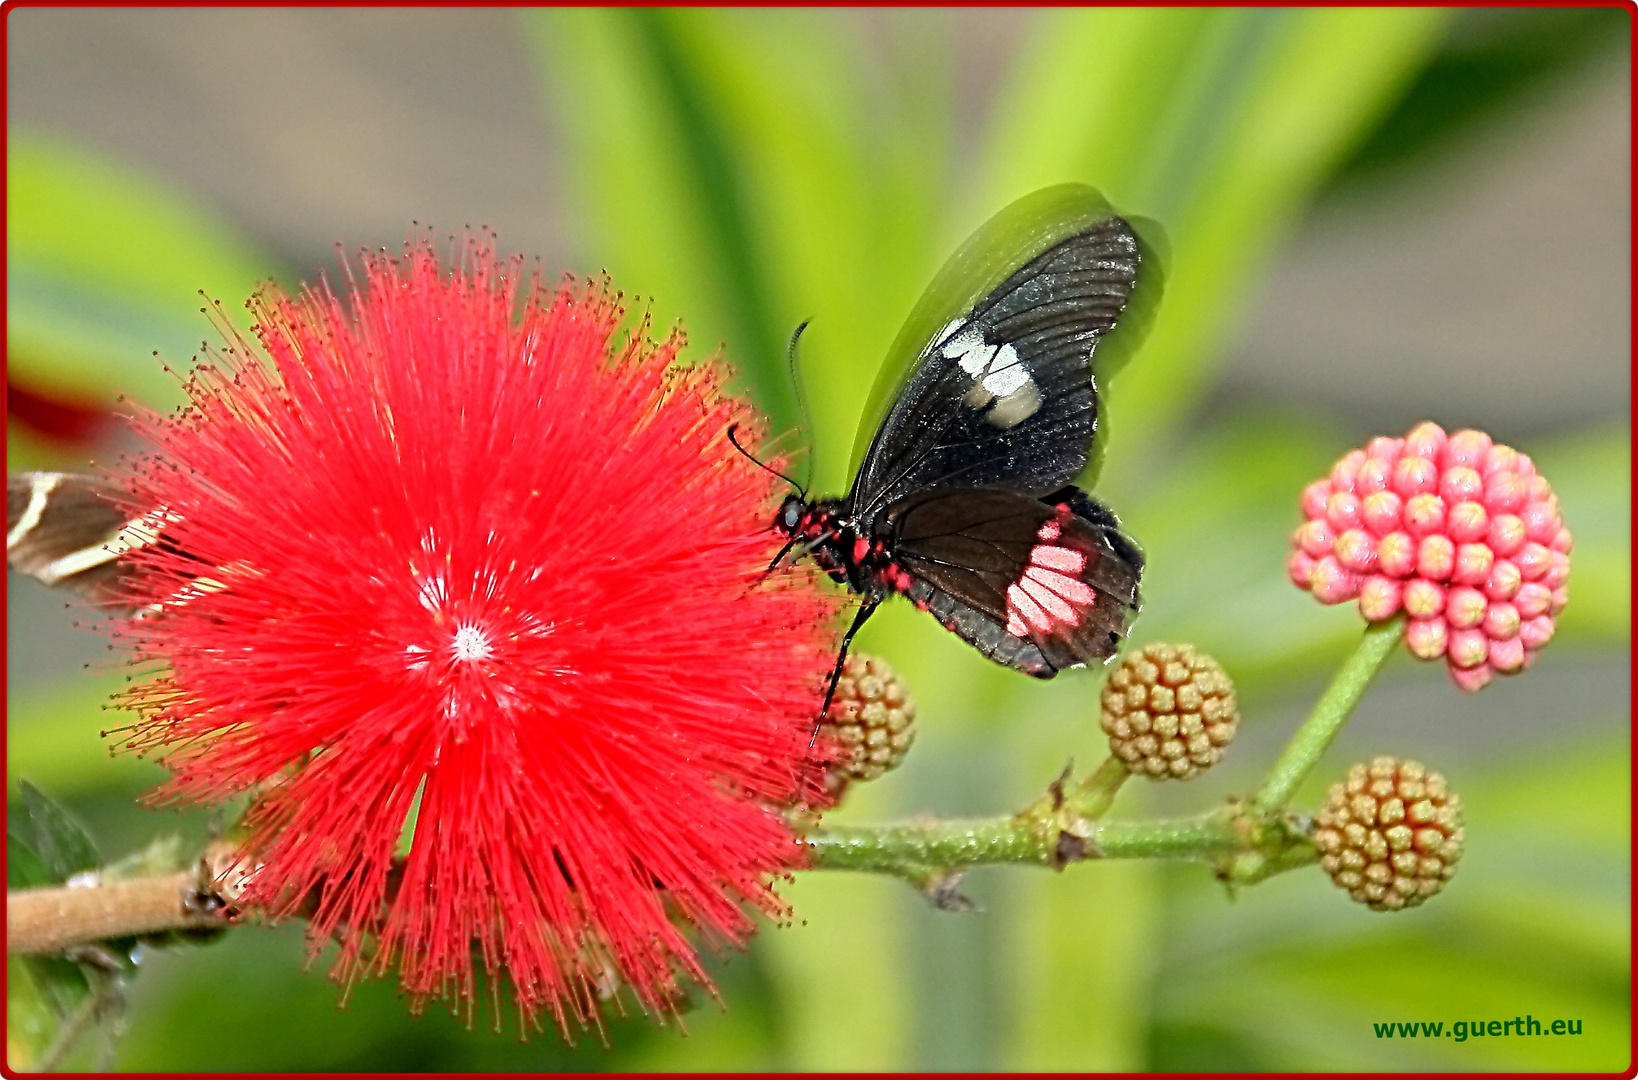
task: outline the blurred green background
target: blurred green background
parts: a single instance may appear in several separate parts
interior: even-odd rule
[[[1246,721],[1227,763],[1188,785],[1131,785],[1116,814],[1188,813],[1250,788],[1360,628],[1351,609],[1322,609],[1287,583],[1282,568],[1299,489],[1350,447],[1425,419],[1483,428],[1532,455],[1555,486],[1577,542],[1570,608],[1534,671],[1464,698],[1438,668],[1397,657],[1301,800],[1308,807],[1352,761],[1390,751],[1442,769],[1468,802],[1470,851],[1450,889],[1425,908],[1386,917],[1351,904],[1315,870],[1281,877],[1228,899],[1203,866],[1142,864],[984,870],[967,883],[983,914],[936,913],[896,880],[809,873],[788,890],[798,920],[717,963],[725,1010],[705,999],[679,1031],[624,1020],[574,1046],[405,1013],[390,983],[362,986],[342,1010],[320,964],[303,973],[300,929],[242,929],[215,943],[146,953],[112,1064],[130,1070],[1623,1070],[1630,1052],[1630,24],[1626,9],[917,11],[8,10],[8,467],[74,467],[130,449],[106,414],[118,394],[165,406],[179,397],[152,354],[182,365],[210,334],[198,290],[233,308],[260,278],[292,284],[334,267],[331,246],[397,245],[417,223],[488,226],[553,271],[607,269],[664,324],[685,318],[697,356],[721,347],[781,430],[797,425],[782,344],[800,319],[820,492],[841,492],[858,413],[896,326],[945,255],[990,212],[1036,186],[1077,179],[1167,226],[1173,252],[1167,296],[1148,344],[1107,395],[1110,444],[1099,492],[1147,548],[1146,603],[1134,640],[1193,640],[1237,677]],[[995,668],[905,605],[889,605],[860,641],[895,662],[921,701],[920,739],[904,768],[853,796],[838,820],[1007,811],[1030,799],[1066,760],[1096,761],[1096,672],[1041,683]],[[13,809],[23,777],[67,804],[112,860],[171,830],[201,838],[206,819],[133,807],[159,770],[104,751],[102,700],[123,675],[78,606],[9,574],[7,785]],[[1376,1039],[1373,1022],[1513,1018],[1582,1020],[1576,1038]],[[40,1052],[26,984],[12,972],[12,1063]],[[96,1063],[94,1039],[67,1064]]]

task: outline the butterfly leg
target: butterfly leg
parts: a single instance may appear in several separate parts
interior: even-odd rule
[[[816,719],[810,741],[809,751],[815,745],[820,724],[827,713],[834,696],[834,692],[839,681],[851,642],[856,634],[881,603],[881,598],[867,598],[856,614],[850,627],[843,638],[835,664],[828,682],[823,703]]]

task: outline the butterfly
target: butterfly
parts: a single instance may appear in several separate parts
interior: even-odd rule
[[[1162,288],[1155,230],[1145,222],[1146,241],[1089,186],[1068,184],[1039,190],[1004,208],[962,245],[930,283],[889,352],[860,429],[853,483],[844,497],[809,500],[803,490],[784,499],[773,525],[788,538],[774,565],[795,548],[864,599],[843,639],[820,714],[827,711],[854,636],[888,596],[902,594],[987,658],[1040,679],[1115,653],[1140,602],[1141,551],[1112,511],[1070,483],[1089,464],[1098,425],[1099,373],[1113,368],[1140,339]]]
[[[7,506],[7,559],[11,567],[48,585],[72,588],[95,595],[106,591],[117,579],[122,569],[118,556],[132,547],[139,524],[120,508],[119,492],[109,483],[87,475],[55,472],[28,472],[8,475]]]
[[[135,571],[126,556],[139,549],[156,546],[197,564],[198,573],[181,573],[188,583],[173,596],[130,613],[140,619],[200,593],[225,589],[221,582],[206,575],[209,565],[179,550],[164,533],[165,526],[178,519],[162,509],[135,515],[127,508],[132,498],[113,481],[93,475],[44,471],[7,474],[7,552],[8,566],[49,586],[75,591],[110,609],[129,609],[128,596]]]

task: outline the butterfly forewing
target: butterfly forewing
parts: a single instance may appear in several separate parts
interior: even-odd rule
[[[927,342],[864,457],[849,501],[859,521],[867,526],[882,508],[913,492],[950,487],[1002,486],[1039,494],[1063,485],[1085,466],[1098,410],[1091,361],[1099,339],[1113,327],[1130,297],[1141,257],[1137,238],[1124,219],[1110,215],[1062,239],[1023,265]]]

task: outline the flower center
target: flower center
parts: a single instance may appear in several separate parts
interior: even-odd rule
[[[486,659],[491,655],[492,649],[487,636],[477,627],[469,625],[462,625],[457,628],[451,647],[456,659],[463,661],[474,661]]]

